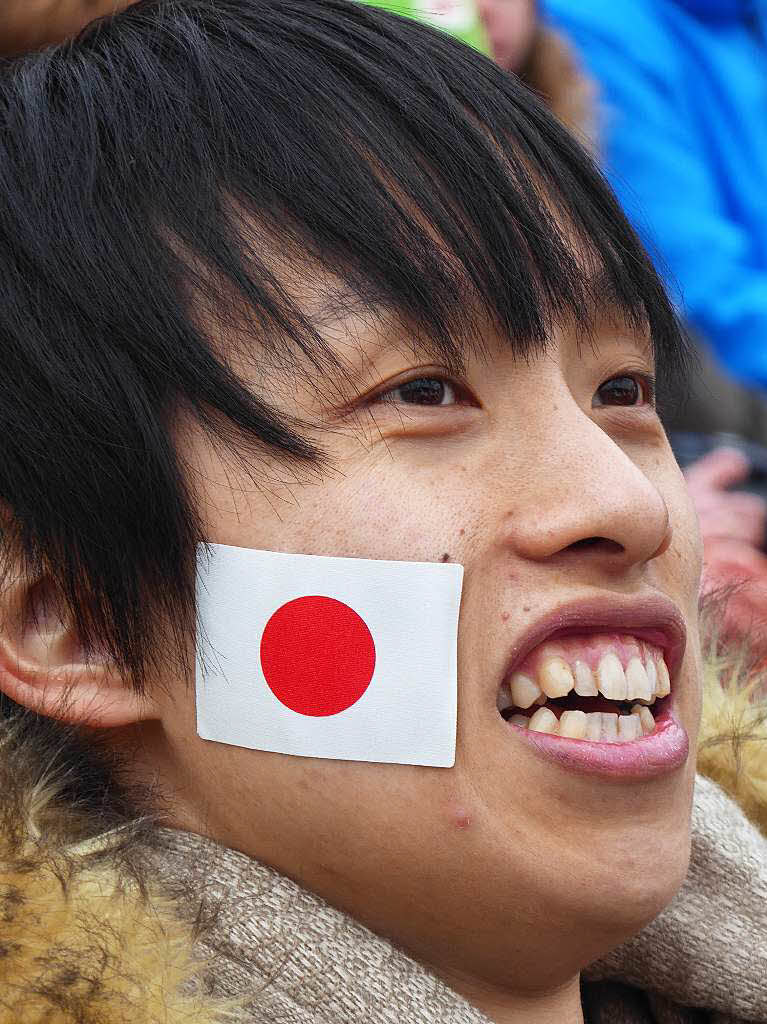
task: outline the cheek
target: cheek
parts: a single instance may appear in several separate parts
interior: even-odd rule
[[[668,554],[675,563],[672,572],[678,586],[684,589],[685,596],[697,606],[703,560],[703,547],[696,513],[686,485],[681,478],[665,493],[673,532],[673,538]]]
[[[201,444],[195,452],[193,482],[197,487],[208,540],[238,546],[300,553],[397,560],[462,562],[467,538],[477,534],[467,502],[471,472],[460,460],[437,457],[419,464],[380,444],[360,457],[360,445],[347,443],[334,454],[332,468],[289,479],[284,465],[272,464],[260,466],[258,487]]]
[[[420,469],[411,475],[388,458],[331,484],[305,490],[300,497],[300,506],[291,522],[283,525],[280,535],[285,536],[285,526],[319,553],[401,560],[445,561],[460,562],[465,554],[467,537],[473,535],[471,510],[467,509],[465,475],[455,470]],[[459,480],[461,488],[452,485],[452,480]]]
[[[687,487],[680,473],[672,471],[663,492],[668,508],[673,531],[672,542],[667,552],[657,560],[657,573],[662,576],[661,586],[680,606],[685,615],[688,633],[683,672],[684,685],[679,696],[680,715],[690,736],[691,750],[696,748],[701,709],[703,672],[699,615],[700,580],[702,565],[702,546],[697,518]],[[689,771],[694,772],[694,759],[690,760]]]

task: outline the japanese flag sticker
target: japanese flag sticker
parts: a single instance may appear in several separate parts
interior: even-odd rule
[[[197,732],[203,739],[260,750],[324,758],[451,767],[455,760],[457,695],[457,635],[463,568],[454,564],[405,562],[290,554],[210,544],[198,546],[197,605]]]

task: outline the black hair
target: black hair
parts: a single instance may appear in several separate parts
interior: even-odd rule
[[[275,414],[268,397],[243,383],[208,330],[211,318],[234,329],[241,319],[253,352],[287,367],[306,360],[320,376],[332,363],[316,319],[289,294],[282,268],[313,263],[338,275],[350,300],[365,308],[391,310],[447,360],[457,361],[481,311],[521,357],[545,346],[554,320],[568,318],[585,327],[600,300],[651,335],[661,381],[670,378],[685,352],[678,325],[659,278],[597,168],[535,96],[482,55],[428,26],[349,0],[144,0],[121,14],[89,26],[75,41],[0,66],[0,493],[5,557],[49,578],[89,647],[108,651],[141,689],[153,660],[182,643],[194,603],[194,552],[201,528],[173,440],[173,416],[182,407],[231,450],[252,458],[266,451],[307,466],[323,458],[295,424]]]

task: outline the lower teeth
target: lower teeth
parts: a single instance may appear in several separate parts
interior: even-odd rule
[[[636,705],[627,713],[623,714],[599,712],[563,711],[559,720],[548,707],[539,707],[531,717],[519,714],[511,715],[507,720],[513,725],[535,731],[564,736],[570,738],[606,743],[623,743],[635,740],[651,734],[655,731],[655,723],[653,715],[646,706]]]

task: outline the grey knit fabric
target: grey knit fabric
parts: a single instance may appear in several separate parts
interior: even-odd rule
[[[206,906],[214,915],[202,932],[199,954],[207,961],[206,986],[213,995],[247,997],[246,1021],[262,1024],[489,1024],[486,1017],[415,961],[387,941],[265,865],[193,834],[162,830],[156,851],[157,869],[193,909],[204,892]],[[736,1024],[740,1021],[767,1022],[767,841],[712,782],[698,778],[693,819],[693,855],[688,879],[673,904],[645,931],[589,970],[584,987],[584,1006],[589,1024]]]
[[[687,879],[673,903],[650,926],[588,972],[590,976],[616,978],[686,1006],[699,1007],[725,1015],[724,1020],[767,1021],[767,840],[744,816],[740,810],[713,782],[698,776],[694,801],[692,857]]]
[[[404,953],[345,914],[263,864],[191,834],[167,831],[161,832],[158,870],[187,900],[204,891],[207,907],[215,917],[203,930],[199,953],[211,965],[206,978],[209,993],[218,996],[248,996],[249,1024],[428,1024],[489,1024],[486,1017]]]

